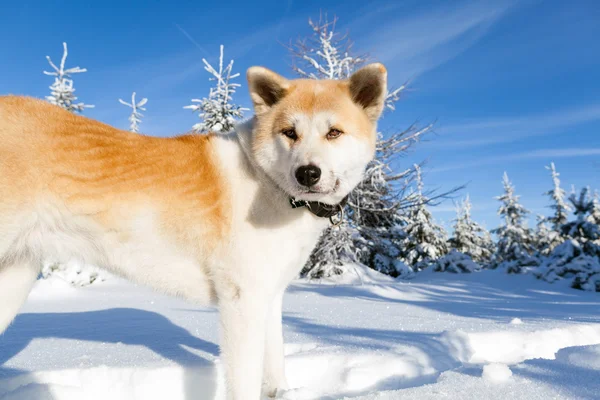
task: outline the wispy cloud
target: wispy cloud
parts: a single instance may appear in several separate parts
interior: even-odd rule
[[[532,159],[546,158],[551,159],[575,157],[600,156],[600,148],[562,148],[558,149],[540,149],[500,156],[493,156],[480,159],[465,163],[455,164],[430,169],[431,173],[440,172],[444,172],[482,166],[485,165],[491,165],[508,161],[516,161]]]
[[[432,143],[430,147],[469,147],[511,142],[531,137],[551,134],[573,128],[577,125],[600,120],[600,104],[594,104],[574,109],[556,110],[550,112],[513,117],[473,120],[462,123],[438,127],[438,131],[441,135],[440,140]]]
[[[207,50],[196,41],[185,29],[178,24],[174,24],[177,29],[198,49],[201,51],[204,56],[205,57],[209,57],[210,55]]]
[[[373,31],[358,43],[368,50],[379,60],[391,66],[395,73],[408,78],[413,78],[450,60],[477,43],[497,21],[516,5],[514,1],[498,1],[496,2],[463,2],[458,5],[454,2],[449,2],[440,8],[423,10],[412,14],[404,15],[400,18],[379,22],[380,28]]]
[[[139,57],[134,63],[113,66],[104,70],[105,75],[118,76],[121,80],[130,81],[146,81],[148,85],[142,88],[148,92],[163,92],[173,88],[202,73],[203,68],[202,57],[213,63],[218,62],[220,43],[225,46],[225,60],[236,59],[236,64],[251,52],[259,50],[264,53],[266,44],[279,46],[277,39],[282,32],[284,27],[298,31],[299,27],[306,24],[305,16],[289,18],[293,0],[288,0],[286,4],[281,17],[268,24],[264,24],[257,28],[247,32],[237,32],[235,38],[231,35],[207,36],[205,31],[201,35],[177,23],[172,23],[173,29],[177,30],[182,42],[190,42],[190,48],[173,52],[166,51],[159,57]]]

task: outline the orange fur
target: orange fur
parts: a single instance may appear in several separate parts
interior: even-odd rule
[[[290,118],[294,113],[309,115],[319,112],[330,112],[336,115],[338,121],[335,127],[347,134],[358,136],[374,147],[375,143],[374,126],[367,116],[351,99],[350,89],[347,81],[298,79],[290,82],[290,85],[281,101],[274,106],[272,112],[261,117],[259,121],[260,126],[257,131],[258,135],[253,144],[257,147],[262,146],[262,142],[268,140],[290,126]],[[298,132],[301,140],[302,132]],[[269,128],[261,130],[263,126]]]
[[[131,209],[143,207],[145,203],[159,205],[160,226],[168,233],[176,234],[179,243],[199,254],[212,249],[228,232],[226,185],[223,184],[212,146],[212,136],[189,135],[170,138],[156,138],[119,130],[105,124],[68,112],[41,100],[23,97],[8,96],[0,98],[0,188],[5,190],[1,193],[11,193],[10,197],[3,196],[0,202],[32,203],[45,196],[50,196],[63,203],[72,214],[92,219],[107,230],[119,232]],[[199,221],[196,226],[189,221]]]

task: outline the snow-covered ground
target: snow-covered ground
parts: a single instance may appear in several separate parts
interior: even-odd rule
[[[362,284],[333,285],[296,282],[289,288],[284,307],[287,376],[293,389],[281,395],[286,399],[428,399],[432,398],[489,399],[600,399],[600,295],[538,281],[530,276],[511,276],[495,270],[459,275],[424,271],[410,282],[400,282],[370,274],[361,274]],[[211,308],[197,308],[181,300],[169,298],[115,278],[86,288],[74,289],[57,279],[39,281],[20,315],[0,339],[0,400],[96,399],[109,400],[181,400],[223,398],[223,383],[218,356],[217,312]]]

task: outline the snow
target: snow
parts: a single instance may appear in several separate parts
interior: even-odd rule
[[[344,263],[338,266],[345,273],[337,275],[323,275],[323,277],[317,278],[308,278],[306,279],[312,283],[334,285],[360,285],[372,283],[393,282],[396,280],[390,276],[382,274],[359,263]]]
[[[102,282],[110,275],[102,270],[90,265],[82,263],[76,260],[70,260],[69,262],[65,263],[46,262],[42,269],[42,277],[47,278],[57,278],[74,286],[84,286]]]
[[[498,399],[594,398],[600,391],[600,297],[595,293],[573,290],[565,284],[550,284],[528,275],[509,275],[497,269],[468,274],[447,274],[425,270],[406,282],[357,268],[359,278],[340,285],[332,281],[295,281],[284,299],[284,328],[287,374],[291,389],[277,395],[282,399],[427,399],[431,398]],[[39,281],[18,318],[0,338],[0,399],[37,400],[109,399],[150,400],[167,398],[177,400],[223,398],[223,380],[218,354],[217,310],[193,306],[180,299],[168,297],[115,278],[83,288],[75,288],[56,278]]]
[[[597,344],[600,337],[600,325],[576,325],[562,328],[534,330],[530,332],[516,331],[501,331],[466,333],[460,330],[455,333],[448,334],[448,341],[457,348],[454,349],[456,358],[466,363],[475,364],[482,364],[488,362],[514,364],[533,358],[553,358],[557,351],[566,347],[593,344]]]
[[[488,382],[497,383],[503,383],[509,380],[512,376],[512,372],[509,367],[505,364],[497,363],[489,364],[483,367],[482,378]]]
[[[357,267],[366,272],[366,268],[354,265],[360,264],[359,259],[359,252],[354,243],[355,238],[358,234],[357,230],[346,221],[342,220],[338,226],[332,226],[325,230],[312,254],[301,272],[302,276],[311,279],[332,277],[338,275],[352,275],[349,279],[360,278]]]
[[[482,267],[472,260],[470,256],[460,252],[453,248],[449,253],[436,260],[431,267],[437,272],[464,273],[469,273],[479,271]]]
[[[453,370],[443,372],[435,384],[414,387],[399,391],[388,391],[357,397],[356,400],[380,400],[417,399],[421,400],[442,399],[478,400],[485,399],[527,399],[536,400],[559,399],[596,399],[600,390],[598,375],[600,354],[600,346],[589,346],[587,347],[572,347],[558,351],[555,360],[536,359],[527,361],[511,368],[513,374],[511,378],[501,383],[494,383],[482,378],[482,373],[480,369],[465,369],[461,371]]]

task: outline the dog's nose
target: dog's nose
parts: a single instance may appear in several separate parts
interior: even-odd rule
[[[315,185],[319,181],[321,174],[320,168],[314,165],[305,165],[307,166],[302,166],[297,169],[295,175],[298,182],[302,185],[308,187]]]

